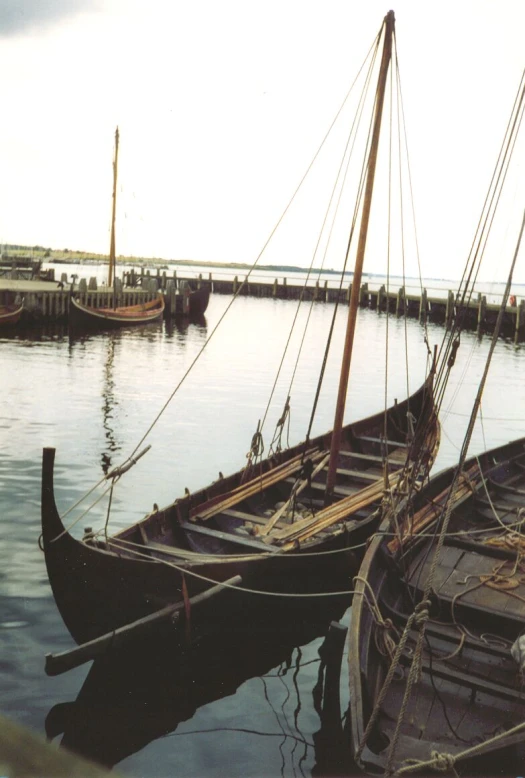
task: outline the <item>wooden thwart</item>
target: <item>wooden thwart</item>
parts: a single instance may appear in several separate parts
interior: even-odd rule
[[[341,521],[377,500],[382,496],[385,485],[382,475],[375,483],[362,489],[358,492],[331,505],[318,512],[315,517],[302,520],[288,528],[272,533],[272,537],[279,541],[287,541],[300,542],[306,540],[335,523]],[[401,472],[397,472],[388,476],[388,487],[395,487],[401,478]]]

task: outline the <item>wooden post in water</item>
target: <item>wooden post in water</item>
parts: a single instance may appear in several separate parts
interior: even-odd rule
[[[368,289],[368,283],[366,282],[361,286],[360,299],[360,303],[361,307],[368,307],[369,294]]]
[[[377,308],[378,312],[382,312],[383,308],[384,301],[386,301],[386,305],[388,310],[388,302],[386,296],[386,290],[385,285],[381,285],[377,295]]]
[[[341,441],[342,429],[355,331],[360,289],[373,191],[386,83],[391,57],[395,18],[393,11],[389,11],[384,20],[384,43],[376,96],[374,121],[369,155],[367,164],[366,183],[364,194],[363,206],[350,302],[338,395],[331,443],[330,460],[328,470],[325,499],[325,503],[331,503],[335,485],[337,465]]]
[[[398,291],[396,302],[396,309],[395,313],[398,318],[405,310],[405,301],[404,299],[405,295],[405,291],[404,287],[400,287]]]
[[[482,326],[485,319],[486,313],[486,297],[479,294],[478,297],[478,316],[477,329],[478,333],[482,331]]]
[[[451,325],[454,315],[454,294],[451,290],[448,293],[445,314],[445,325],[447,328]]]
[[[190,307],[190,301],[191,289],[187,283],[183,290],[183,312],[185,315],[189,315]]]
[[[419,316],[419,322],[425,323],[427,322],[428,308],[428,301],[427,290],[423,289],[421,294]]]
[[[515,335],[514,341],[517,343],[521,340],[521,333],[522,327],[525,321],[525,300],[521,300],[517,308],[516,316]]]

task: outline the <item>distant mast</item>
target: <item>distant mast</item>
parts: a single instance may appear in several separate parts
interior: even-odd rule
[[[115,133],[115,149],[113,167],[113,186],[112,209],[111,231],[110,244],[109,266],[108,283],[108,287],[112,286],[115,274],[115,266],[116,262],[115,251],[115,230],[116,208],[117,179],[118,161],[119,131],[117,126]]]
[[[333,429],[325,498],[326,503],[331,502],[335,485],[337,464],[341,441],[344,414],[357,313],[372,197],[384,101],[387,76],[391,58],[395,19],[394,13],[391,9],[384,19],[385,33],[382,57],[377,88],[373,130],[367,167],[367,173],[362,215],[354,272],[352,282],[346,333],[342,362],[338,395]]]

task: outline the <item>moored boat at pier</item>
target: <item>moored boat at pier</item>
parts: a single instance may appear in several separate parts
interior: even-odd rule
[[[23,301],[20,303],[15,303],[4,305],[0,305],[0,327],[18,323],[24,309],[24,304]]]

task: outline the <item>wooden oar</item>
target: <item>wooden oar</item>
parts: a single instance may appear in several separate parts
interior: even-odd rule
[[[225,494],[218,495],[200,506],[196,506],[190,513],[190,519],[206,520],[252,496],[288,477],[304,465],[302,453],[278,466]],[[313,463],[327,453],[312,449],[306,453]]]
[[[405,527],[400,538],[396,537],[386,545],[391,553],[396,553],[405,542],[433,522],[441,512],[450,489],[448,485],[442,492],[433,499],[432,503],[423,507],[412,517],[409,526]],[[462,502],[472,494],[472,484],[477,485],[481,478],[481,474],[478,465],[476,464],[465,473],[461,473],[460,482],[452,499],[452,507],[455,508]]]
[[[183,602],[175,604],[166,606],[158,611],[67,651],[56,654],[46,654],[45,669],[46,674],[52,676],[61,674],[98,657],[110,650],[119,649],[131,639],[146,631],[154,624],[170,619],[176,624],[187,605]],[[225,591],[227,587],[239,586],[242,582],[241,576],[237,575],[220,583],[189,599],[189,606],[192,608],[211,598]]]
[[[328,453],[321,461],[313,471],[309,479],[305,479],[299,482],[292,488],[292,492],[288,500],[275,513],[261,530],[259,534],[263,536],[268,534],[273,528],[277,522],[288,509],[292,502],[306,487],[312,478],[320,472],[328,463],[330,456]]]
[[[376,482],[322,510],[314,517],[298,522],[290,527],[273,533],[272,537],[282,541],[303,541],[334,524],[343,520],[363,508],[368,506],[381,497],[385,485],[382,475]],[[395,486],[400,479],[402,472],[398,471],[389,476],[388,483],[390,487]]]

